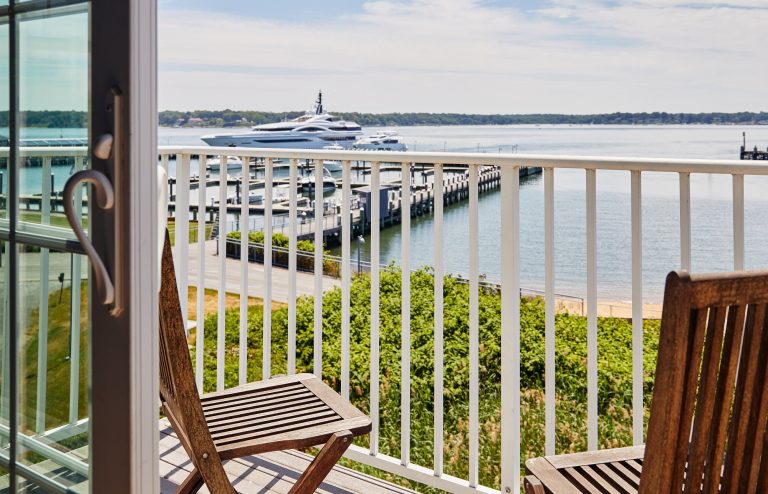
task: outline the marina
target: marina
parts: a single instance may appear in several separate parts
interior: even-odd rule
[[[315,208],[307,197],[297,198],[297,213],[301,219],[297,235],[299,240],[315,238],[316,221],[322,221],[323,240],[329,247],[338,245],[342,222],[340,205],[324,206],[326,213],[321,220],[314,218]],[[350,184],[354,196],[351,205],[351,226],[355,235],[369,234],[372,227],[370,219],[371,189],[367,182],[354,182]],[[401,180],[382,182],[380,190],[382,205],[379,228],[384,228],[400,224],[403,215],[402,186]],[[411,186],[409,214],[411,218],[431,214],[434,208],[435,182],[427,182],[426,177],[435,174],[432,169],[422,168],[418,173],[422,178],[421,184]],[[466,168],[449,168],[454,174],[442,179],[442,194],[444,206],[454,204],[467,200],[469,196],[470,178]],[[498,166],[480,168],[478,175],[478,189],[481,194],[496,189],[500,186],[500,172]],[[228,214],[239,215],[242,210],[241,201],[246,189],[242,184],[242,178],[230,178],[226,182],[229,188],[234,186],[235,194],[229,197],[225,208]],[[219,223],[218,215],[221,209],[219,202],[213,200],[203,208],[196,204],[189,204],[192,221],[196,221],[204,208],[207,222]],[[286,196],[272,203],[272,214],[289,214],[290,202]],[[173,190],[177,180],[172,177],[169,181],[170,196],[169,209],[175,213],[177,206]],[[520,168],[520,176],[524,177],[541,174],[541,168],[533,167]],[[247,190],[263,190],[266,186],[265,180],[249,180]],[[265,205],[248,204],[249,214],[264,215]],[[271,187],[290,187],[290,179],[274,179]],[[221,183],[219,178],[206,178],[206,187],[218,187]],[[288,226],[273,225],[274,231],[288,235]],[[200,178],[190,181],[190,189],[199,189]],[[307,181],[298,185],[314,194],[314,187],[307,187]],[[416,176],[416,167],[412,166],[412,177]],[[304,180],[312,180],[306,176]]]

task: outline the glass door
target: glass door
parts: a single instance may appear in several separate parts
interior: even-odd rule
[[[0,439],[0,463],[6,472],[0,481],[9,492],[90,492],[89,438],[90,340],[89,296],[92,286],[89,263],[63,214],[63,190],[65,182],[75,172],[89,167],[89,79],[90,55],[89,2],[64,2],[52,9],[49,2],[4,2],[0,9],[0,110],[3,116],[0,125],[0,182],[2,281],[3,318]],[[79,220],[87,229],[89,193],[80,187],[76,209]]]
[[[157,238],[147,219],[158,217],[153,205],[156,187],[130,171],[157,153],[152,140],[141,142],[139,128],[153,132],[156,113],[151,105],[155,82],[144,73],[154,73],[154,58],[137,65],[131,54],[152,52],[154,38],[148,44],[136,29],[142,16],[153,20],[154,0],[0,0],[0,330],[0,492],[151,492],[157,489],[157,466],[151,465],[156,445],[157,392],[154,356],[156,312],[149,311],[156,293],[154,249],[146,246]],[[145,308],[137,312],[132,304],[135,286],[147,293],[138,297]],[[138,81],[146,86],[143,97],[127,98]]]

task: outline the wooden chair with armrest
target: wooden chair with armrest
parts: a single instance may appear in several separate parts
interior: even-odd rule
[[[162,260],[162,273],[160,295],[160,393],[163,409],[194,467],[176,493],[183,494],[197,492],[204,483],[213,494],[236,493],[226,474],[222,461],[265,452],[324,445],[314,460],[291,488],[290,493],[313,493],[356,437],[371,430],[371,420],[312,374],[293,375],[240,386],[200,397],[195,382],[181,312],[169,237],[166,231]]]
[[[673,272],[667,277],[654,388],[646,445],[531,459],[526,462],[525,490],[527,494],[596,493],[627,494],[733,493],[746,494],[768,493],[768,359],[768,272],[744,272],[697,276]]]

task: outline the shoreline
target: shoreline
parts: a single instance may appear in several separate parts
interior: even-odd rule
[[[632,318],[632,302],[608,300],[599,300],[597,303],[597,309],[598,317],[610,317],[628,319]],[[586,316],[586,300],[579,300],[556,298],[555,305],[557,314],[566,313],[577,315]],[[661,319],[662,309],[662,303],[643,303],[643,319]]]

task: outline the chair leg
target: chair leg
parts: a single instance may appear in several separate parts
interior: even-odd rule
[[[194,467],[191,473],[189,474],[176,491],[176,494],[193,494],[199,491],[199,490],[203,485],[203,479],[199,471]]]
[[[290,489],[289,494],[312,494],[322,482],[339,459],[352,443],[353,434],[349,431],[344,431],[332,435],[306,470],[299,478],[292,488]]]
[[[545,494],[545,490],[543,484],[539,480],[539,479],[531,475],[524,476],[524,488],[526,494]]]

